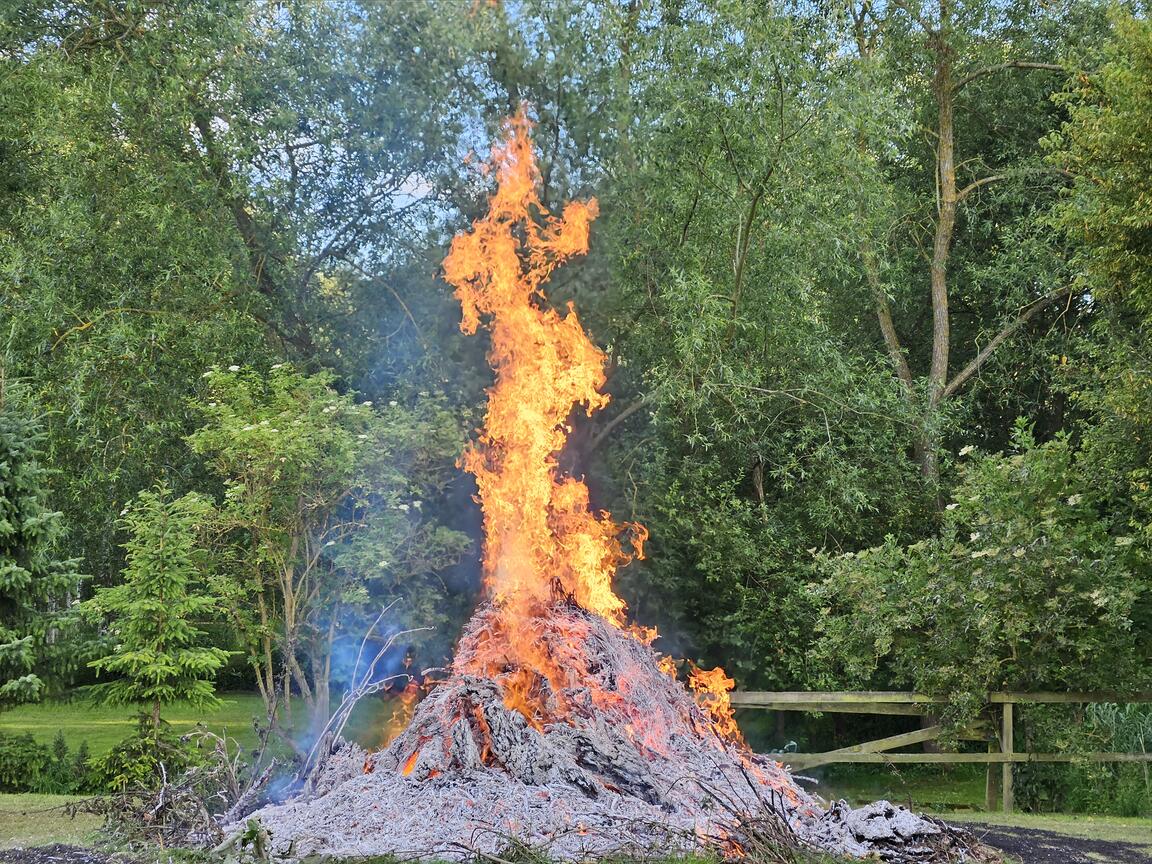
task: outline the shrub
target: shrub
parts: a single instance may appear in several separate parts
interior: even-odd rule
[[[142,712],[138,717],[138,730],[116,745],[105,755],[92,760],[91,765],[96,781],[105,792],[122,792],[139,789],[153,789],[179,776],[197,761],[195,750],[170,728],[170,724],[162,720],[155,724],[153,716]]]
[[[25,792],[38,791],[38,787],[50,764],[51,754],[48,747],[37,742],[29,732],[21,736],[0,735],[0,792]]]
[[[1016,775],[1016,798],[1021,807],[1035,811],[1058,811],[1120,816],[1152,816],[1152,769],[1148,764],[1076,762],[1069,764],[1030,764],[1019,766]],[[1028,749],[1039,751],[1072,752],[1117,752],[1148,753],[1152,745],[1152,705],[1093,705],[1082,712],[1056,706],[1030,706],[1022,718]]]
[[[70,750],[62,732],[58,733],[50,746],[36,741],[30,733],[18,736],[0,734],[0,792],[52,794],[81,794],[101,791],[91,769],[87,742],[82,742],[74,755]]]

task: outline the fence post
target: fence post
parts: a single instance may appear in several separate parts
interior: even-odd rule
[[[986,812],[991,812],[996,808],[997,802],[997,766],[993,763],[989,763],[986,768],[985,807]],[[989,742],[987,748],[989,753],[996,752],[996,746],[995,735]]]
[[[1011,701],[1007,701],[1003,704],[1002,713],[1001,744],[1001,752],[1011,755],[1014,751],[1013,732],[1013,710],[1014,706]],[[1002,764],[1002,812],[1007,813],[1013,812],[1014,805],[1013,784],[1013,763],[1009,761]]]

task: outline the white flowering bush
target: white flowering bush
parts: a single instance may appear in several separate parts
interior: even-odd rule
[[[949,697],[952,718],[970,720],[989,690],[1118,690],[1137,685],[1148,664],[1146,640],[1141,637],[1149,600],[1133,573],[1148,565],[1146,550],[1093,494],[1092,478],[1080,469],[1072,443],[1064,436],[1038,445],[1025,425],[1016,425],[1014,454],[974,456],[964,469],[952,503],[944,511],[939,535],[905,547],[890,538],[884,545],[852,554],[821,559],[828,578],[814,590],[821,609],[820,655],[831,682],[852,686],[895,685]]]

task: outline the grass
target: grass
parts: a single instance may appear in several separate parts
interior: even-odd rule
[[[0,734],[22,735],[29,732],[40,742],[50,744],[58,731],[62,731],[69,748],[74,751],[82,741],[87,741],[92,756],[102,755],[134,731],[136,721],[131,706],[97,706],[80,694],[69,700],[22,705],[0,712]],[[205,711],[180,703],[164,708],[162,715],[178,733],[190,729],[200,722],[217,733],[224,730],[247,748],[256,744],[253,718],[265,718],[263,704],[257,693],[225,693],[218,695],[223,704],[218,708]],[[345,731],[347,737],[369,747],[379,746],[388,717],[395,708],[391,702],[381,699],[365,699],[357,706]]]
[[[67,804],[81,799],[75,796],[27,794],[0,795],[0,849],[22,848],[57,843],[87,845],[93,842],[95,833],[101,824],[101,818],[91,814],[78,814],[75,819],[69,819],[61,809]]]
[[[104,754],[134,730],[135,720],[131,707],[121,706],[95,706],[81,696],[70,701],[52,702],[18,706],[0,713],[0,733],[18,735],[30,732],[38,741],[50,744],[58,731],[62,731],[70,748],[74,750],[85,739],[93,756]],[[256,742],[251,720],[263,716],[263,706],[258,694],[222,694],[223,705],[216,709],[202,711],[183,704],[176,704],[164,710],[163,716],[177,732],[189,729],[202,722],[216,733],[224,730],[244,744],[249,746]]]
[[[828,800],[845,799],[855,806],[882,799],[921,810],[983,810],[985,797],[985,766],[903,766],[899,767],[852,765],[834,765],[824,770],[817,786],[808,788]]]

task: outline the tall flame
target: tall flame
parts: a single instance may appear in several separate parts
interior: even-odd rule
[[[479,441],[465,453],[461,465],[476,476],[483,510],[485,536],[484,571],[487,589],[495,601],[528,610],[564,596],[614,622],[622,623],[626,603],[612,590],[611,579],[616,567],[630,559],[618,538],[624,528],[590,507],[588,487],[579,479],[562,475],[557,460],[570,431],[569,418],[580,407],[589,414],[607,404],[603,352],[587,338],[570,303],[565,316],[545,304],[542,286],[561,263],[588,251],[590,224],[599,213],[596,199],[567,203],[560,218],[550,214],[537,196],[539,173],[530,138],[531,125],[523,110],[505,124],[506,140],[492,152],[498,185],[486,216],[473,224],[471,231],[456,236],[444,264],[445,279],[454,286],[463,310],[462,331],[474,334],[483,321],[492,333],[489,359],[496,372]]]
[[[568,598],[617,625],[624,625],[625,602],[611,588],[615,568],[641,554],[647,531],[640,525],[620,525],[590,506],[589,489],[580,479],[562,474],[558,458],[571,430],[570,419],[577,408],[590,414],[606,405],[604,353],[584,333],[571,303],[563,316],[547,304],[542,288],[558,265],[588,251],[590,225],[599,213],[596,200],[569,202],[557,218],[543,206],[537,191],[540,177],[530,136],[532,125],[523,110],[505,122],[504,141],[492,149],[497,186],[486,215],[454,238],[443,266],[446,280],[454,286],[462,307],[462,331],[473,335],[483,323],[491,332],[490,362],[496,374],[479,440],[462,456],[461,465],[476,477],[484,518],[484,571],[486,590],[499,609],[502,631],[476,654],[455,660],[458,668],[501,681],[506,703],[539,727],[550,719],[547,704],[565,710],[564,696],[579,674],[579,650],[565,658],[549,655],[534,624],[552,602]],[[710,673],[694,672],[691,684],[720,738],[740,741],[727,693],[732,681],[719,668]],[[637,638],[650,644],[656,631],[631,628]],[[630,528],[632,552],[625,551],[620,538]],[[592,693],[592,699],[610,702],[613,694]]]

